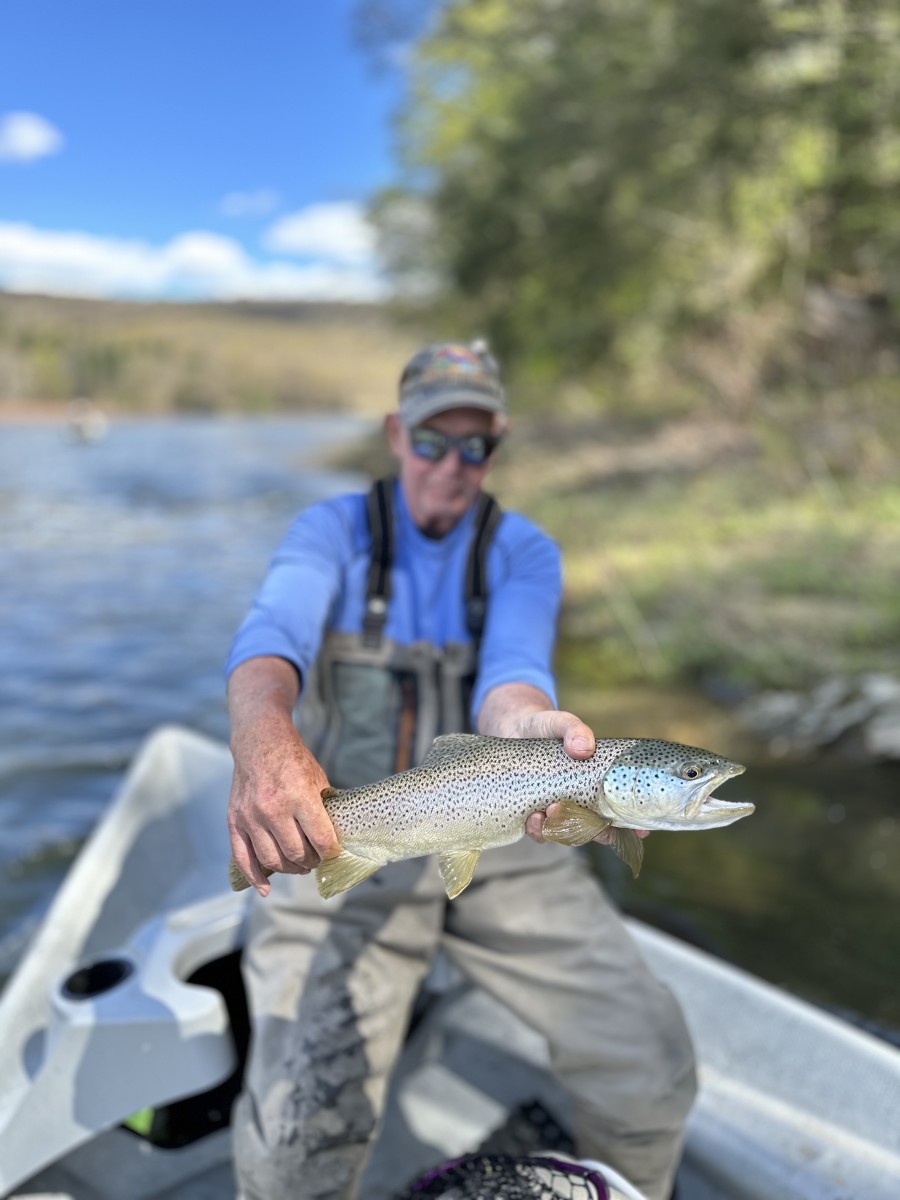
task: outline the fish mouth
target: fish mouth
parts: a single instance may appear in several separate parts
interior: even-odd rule
[[[751,802],[733,802],[722,800],[713,794],[716,788],[730,779],[743,774],[747,768],[737,763],[727,763],[717,771],[712,778],[703,782],[694,792],[684,809],[684,816],[687,820],[710,821],[716,820],[728,814],[734,819],[752,813],[755,807]]]
[[[721,823],[721,818],[725,817],[729,820],[736,820],[744,816],[749,815],[755,811],[755,806],[751,801],[739,802],[733,802],[723,801],[711,796],[704,804],[695,818],[702,822],[707,818],[710,822]]]

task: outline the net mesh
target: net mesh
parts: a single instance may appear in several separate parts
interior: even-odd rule
[[[547,1156],[524,1159],[502,1154],[476,1154],[452,1161],[430,1172],[403,1193],[397,1200],[609,1200],[609,1190],[602,1177],[587,1167]]]

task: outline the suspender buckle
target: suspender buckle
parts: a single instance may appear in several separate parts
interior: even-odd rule
[[[386,621],[387,607],[387,601],[383,596],[375,595],[368,598],[363,624],[363,639],[364,645],[370,648],[377,647],[380,643],[383,630]]]

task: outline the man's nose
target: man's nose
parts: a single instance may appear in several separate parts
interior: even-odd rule
[[[437,465],[441,469],[447,473],[456,473],[464,470],[465,464],[462,458],[460,448],[455,446],[450,446],[444,456]]]

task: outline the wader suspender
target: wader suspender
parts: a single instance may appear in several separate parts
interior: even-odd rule
[[[379,646],[387,616],[387,607],[391,592],[391,569],[394,553],[392,498],[394,480],[390,478],[375,481],[368,496],[368,513],[372,540],[370,565],[368,573],[363,635],[364,644],[369,647]],[[470,548],[465,578],[465,598],[467,627],[477,649],[483,630],[486,612],[488,591],[486,561],[489,545],[502,515],[499,504],[491,495],[482,492],[475,516],[475,530]]]
[[[475,517],[475,531],[470,549],[466,572],[465,593],[467,627],[477,650],[482,634],[486,614],[488,589],[486,563],[487,551],[502,515],[500,507],[496,500],[487,493],[482,493]]]
[[[394,541],[392,505],[393,481],[389,479],[380,479],[374,483],[369,493],[367,502],[369,523],[371,535],[371,556],[367,579],[366,604],[363,626],[363,644],[370,648],[379,646],[387,616],[387,605],[391,592],[391,570],[394,554]]]

